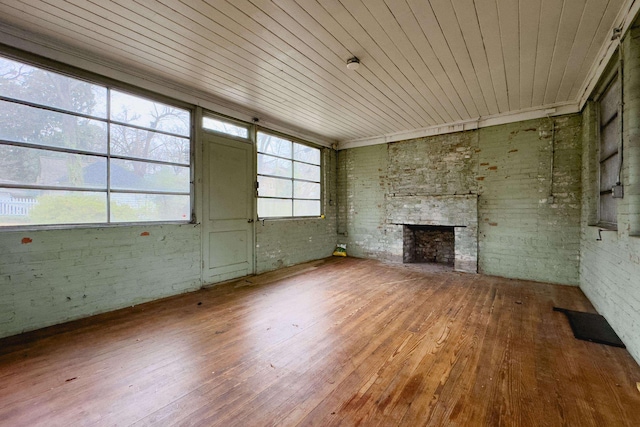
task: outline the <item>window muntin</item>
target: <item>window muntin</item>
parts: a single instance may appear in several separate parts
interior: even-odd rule
[[[0,226],[168,221],[190,221],[191,215],[191,112],[187,110],[0,57]]]
[[[225,121],[216,118],[204,116],[202,125],[204,129],[221,133],[228,135],[245,139],[248,139],[249,135],[249,131],[248,127],[238,125]]]
[[[620,91],[619,80],[616,76],[604,92],[599,101],[599,181],[599,198],[598,221],[601,225],[615,227],[617,223],[617,203],[612,193],[612,189],[619,181],[620,166],[619,147],[619,124],[618,109],[620,102]]]
[[[304,217],[321,215],[321,153],[319,149],[262,132],[258,132],[257,136],[258,186],[258,216],[262,218],[279,217]]]

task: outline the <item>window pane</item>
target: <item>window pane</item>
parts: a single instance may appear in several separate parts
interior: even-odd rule
[[[110,213],[112,222],[132,222],[155,221],[188,221],[191,219],[190,210],[190,197],[187,195],[169,195],[121,193],[111,193],[111,208]]]
[[[277,197],[292,198],[292,181],[289,179],[272,178],[260,176],[258,178],[259,185],[258,190],[259,196],[264,197]]]
[[[321,212],[320,201],[306,200],[294,200],[294,216],[320,216]]]
[[[307,163],[311,163],[316,165],[320,165],[320,150],[316,148],[310,147],[302,144],[294,143],[294,160],[302,161]]]
[[[606,159],[618,151],[618,140],[619,142],[618,133],[619,126],[617,118],[611,122],[607,126],[601,129],[601,133],[600,160]]]
[[[28,185],[62,186],[67,187],[84,187],[106,189],[106,158],[50,151],[30,148],[0,145],[0,183],[6,183]]]
[[[282,177],[292,177],[292,162],[288,160],[261,154],[258,154],[258,174],[266,175],[270,175]]]
[[[233,124],[209,117],[203,117],[203,128],[230,135],[243,138],[248,138],[248,128],[239,126]]]
[[[189,193],[190,189],[190,167],[172,166],[162,165],[143,162],[113,159],[111,163],[111,188],[115,190],[131,190],[154,191],[181,192]]]
[[[106,88],[45,70],[0,57],[0,95],[7,97],[83,114],[106,119]]]
[[[613,116],[617,114],[618,108],[620,101],[620,93],[619,80],[616,78],[614,82],[610,86],[603,95],[600,101],[600,124],[603,125],[608,122]]]
[[[611,193],[600,194],[600,221],[613,224],[617,224],[617,210],[616,199],[613,198]]]
[[[320,182],[320,167],[297,162],[294,162],[294,179],[302,179],[306,180]]]
[[[315,183],[300,181],[294,181],[294,198],[309,199],[320,199],[320,183]]]
[[[155,130],[173,133],[187,137],[190,135],[190,113],[189,111],[139,97],[112,90],[111,91],[111,119],[117,121],[147,128],[151,130]]]
[[[163,161],[175,163],[189,164],[190,154],[190,143],[188,138],[183,138],[140,129],[117,125],[112,125],[110,134],[111,140],[111,154],[146,159]]]
[[[4,101],[0,101],[0,139],[17,142],[22,142],[40,145],[76,149],[106,154],[107,126],[104,122],[22,105]]]
[[[280,157],[291,158],[292,156],[292,142],[278,137],[260,132],[258,132],[257,140],[257,148],[260,153],[272,154]]]
[[[617,155],[610,158],[605,161],[600,163],[600,191],[610,191],[612,187],[616,184],[619,171],[619,158]]]
[[[290,217],[292,214],[292,201],[284,199],[272,199],[258,198],[258,216],[263,218],[274,217]]]
[[[48,191],[0,188],[0,225],[4,226],[19,225],[73,224],[90,223],[103,223],[107,221],[106,193],[88,192]]]

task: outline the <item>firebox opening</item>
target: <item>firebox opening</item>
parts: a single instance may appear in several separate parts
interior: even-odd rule
[[[410,225],[404,225],[404,238],[403,263],[433,263],[454,266],[455,260],[455,235],[453,226]]]

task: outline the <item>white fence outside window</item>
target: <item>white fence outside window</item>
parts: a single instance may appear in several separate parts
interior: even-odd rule
[[[6,199],[0,199],[0,216],[28,216],[31,209],[38,203],[37,200],[29,198],[10,198]]]

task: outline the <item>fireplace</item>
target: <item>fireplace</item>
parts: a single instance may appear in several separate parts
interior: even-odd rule
[[[431,263],[447,265],[453,267],[455,263],[455,236],[454,227],[450,226],[410,225],[404,225],[403,230],[403,263]]]
[[[441,262],[451,266],[451,255],[453,251],[453,267],[454,271],[477,272],[477,251],[478,247],[477,234],[478,227],[477,194],[461,195],[397,195],[393,194],[386,197],[387,220],[387,239],[394,252],[393,260],[408,262]],[[424,240],[433,240],[433,245],[425,244]],[[408,248],[411,243],[414,248]]]

